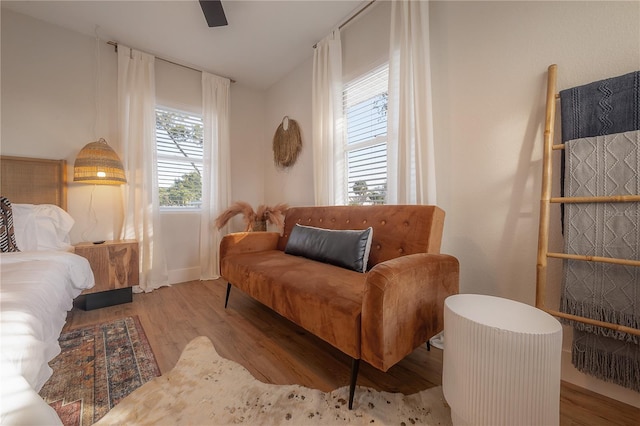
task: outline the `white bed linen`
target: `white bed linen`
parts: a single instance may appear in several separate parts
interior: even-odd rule
[[[72,307],[73,299],[79,295],[83,289],[91,288],[94,284],[94,277],[87,260],[75,254],[61,251],[37,251],[33,252],[0,253],[1,266],[0,275],[0,363],[3,383],[8,383],[11,378],[17,376],[22,377],[35,392],[39,391],[53,372],[47,363],[61,352],[58,339],[66,320],[67,313]],[[8,406],[6,396],[12,392],[3,385],[2,421],[8,420],[7,409],[14,409]]]

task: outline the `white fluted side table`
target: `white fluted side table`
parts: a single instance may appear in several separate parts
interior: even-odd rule
[[[545,312],[529,305],[507,299],[492,296],[471,294],[461,294],[448,297],[445,301],[444,321],[443,388],[444,395],[451,408],[453,425],[559,425],[560,377],[562,337],[562,329],[559,321]]]

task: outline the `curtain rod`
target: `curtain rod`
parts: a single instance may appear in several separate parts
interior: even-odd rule
[[[341,24],[339,25],[338,29],[341,30],[353,20],[368,8],[374,3],[378,0],[372,0],[364,6],[345,21]],[[314,50],[317,46],[317,43],[313,45]]]
[[[179,63],[166,59],[161,57],[155,56],[155,58],[171,64],[199,72],[208,72],[201,69],[199,69]],[[114,46],[116,53],[118,48],[118,43],[113,41],[107,41],[107,44],[110,45]],[[229,79],[231,83],[236,83],[236,80],[233,79],[228,77],[223,77]]]

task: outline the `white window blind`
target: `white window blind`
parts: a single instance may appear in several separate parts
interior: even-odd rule
[[[345,85],[343,93],[343,107],[346,125],[345,144],[344,149],[346,161],[346,184],[349,204],[367,205],[378,204],[385,204],[387,185],[387,123],[388,65],[386,64]]]
[[[156,132],[157,166],[160,207],[164,210],[173,210],[200,209],[202,194],[203,150],[203,125],[201,117],[193,114],[158,106],[156,110]]]

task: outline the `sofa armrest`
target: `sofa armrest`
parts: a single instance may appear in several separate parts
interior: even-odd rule
[[[459,264],[456,258],[450,255],[421,253],[396,258],[378,264],[368,273],[363,298],[361,326],[361,358],[384,372],[444,328],[444,298],[459,292]]]
[[[257,252],[277,249],[277,245],[280,234],[276,232],[239,232],[225,235],[221,241],[220,246],[220,260],[224,259],[228,255],[244,253]]]

